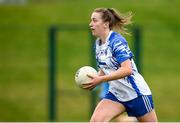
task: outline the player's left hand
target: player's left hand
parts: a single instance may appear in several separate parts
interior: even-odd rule
[[[91,77],[91,81],[85,84],[83,84],[83,89],[86,89],[91,90],[96,87],[96,86],[102,82],[102,80],[100,76],[95,76],[87,75],[90,79]]]

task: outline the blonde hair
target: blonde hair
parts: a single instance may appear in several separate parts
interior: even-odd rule
[[[96,12],[101,13],[102,19],[105,22],[109,22],[109,26],[110,30],[114,30],[114,29],[124,34],[130,34],[127,32],[127,28],[126,27],[124,27],[132,23],[131,19],[132,17],[132,12],[128,12],[128,14],[126,16],[121,14],[122,13],[119,13],[116,9],[112,8],[98,8],[93,11]]]

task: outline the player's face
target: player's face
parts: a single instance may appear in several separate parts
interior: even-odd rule
[[[104,26],[105,24],[102,19],[101,17],[101,13],[95,12],[93,12],[91,16],[91,21],[89,25],[93,35],[99,37],[102,35],[105,30]]]

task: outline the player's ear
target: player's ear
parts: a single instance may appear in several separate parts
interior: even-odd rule
[[[109,28],[109,23],[108,22],[104,22],[104,24],[103,25],[105,29]]]

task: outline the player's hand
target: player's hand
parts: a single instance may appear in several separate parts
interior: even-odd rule
[[[96,86],[102,82],[101,76],[95,76],[87,75],[90,79],[91,77],[91,81],[89,83],[83,84],[83,87],[81,88],[91,90],[96,87]]]

